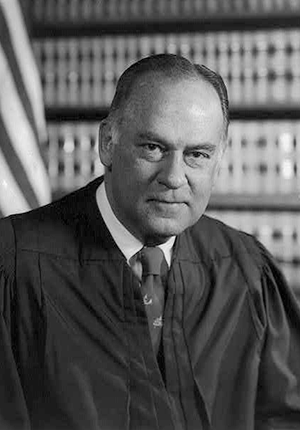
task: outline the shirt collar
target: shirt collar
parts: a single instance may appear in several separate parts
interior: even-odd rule
[[[117,245],[125,257],[128,263],[131,257],[137,253],[145,245],[141,242],[127,230],[123,224],[118,220],[113,211],[107,197],[104,180],[97,189],[96,196],[97,204],[103,219],[109,231]],[[176,237],[174,236],[167,241],[159,246],[162,250],[170,268],[173,247]]]

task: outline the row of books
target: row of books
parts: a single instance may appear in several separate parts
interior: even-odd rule
[[[294,287],[300,298],[300,218],[298,212],[290,212],[244,211],[218,211],[208,210],[207,214],[224,222],[233,227],[246,232],[252,234],[261,241],[266,248],[271,252],[278,261],[290,285]]]
[[[61,123],[52,123],[48,124],[48,143],[45,149],[45,158],[52,190],[54,195],[63,192],[71,191],[82,186],[92,179],[103,174],[104,170],[99,158],[98,151],[98,133],[99,123],[81,123],[63,122]]]
[[[300,120],[294,121],[233,121],[230,126],[228,147],[223,159],[218,179],[214,191],[223,194],[229,193],[253,195],[260,194],[274,196],[281,194],[299,194],[300,186]],[[99,161],[98,152],[98,123],[61,122],[48,124],[49,139],[46,151],[47,167],[53,190],[61,189],[70,190],[82,185],[92,178],[102,173],[103,169]]]
[[[178,18],[182,18],[183,16],[204,18],[205,14],[231,15],[241,13],[246,14],[275,12],[300,11],[300,6],[298,0],[185,0],[95,0],[33,0],[33,15],[35,20],[39,22],[67,22],[87,20],[91,21],[113,19],[111,20],[118,21],[130,18],[136,18],[140,19],[161,17],[167,19],[171,17]]]
[[[252,105],[272,103],[298,103],[300,99],[300,29],[290,29],[288,30],[277,30],[246,32],[237,32],[166,34],[159,34],[115,36],[106,36],[94,38],[76,38],[54,39],[50,38],[35,40],[33,46],[40,72],[47,106],[107,106],[111,101],[117,80],[122,72],[131,64],[140,58],[152,54],[165,52],[176,53],[187,57],[196,63],[204,64],[222,75],[227,85],[232,105]]]
[[[216,191],[220,193],[255,194],[267,194],[271,195],[299,193],[300,187],[300,121],[268,121],[233,121],[230,125],[228,147],[223,159],[218,180],[216,186]]]

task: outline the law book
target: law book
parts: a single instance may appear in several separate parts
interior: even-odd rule
[[[34,20],[38,22],[54,22],[58,20],[63,23],[68,22],[81,22],[84,20],[96,21],[94,20],[105,21],[110,20],[115,21],[136,18],[140,20],[150,18],[169,19],[170,16],[179,19],[183,17],[197,17],[201,18],[207,16],[217,17],[238,14],[249,15],[255,13],[259,16],[260,14],[279,13],[288,11],[297,12],[300,10],[299,0],[192,0],[87,0],[32,0],[32,8]]]
[[[285,194],[293,192],[297,192],[297,183],[296,178],[297,170],[297,166],[300,167],[300,159],[296,156],[298,155],[294,147],[300,145],[299,141],[296,142],[295,130],[289,129],[286,123],[283,123],[282,131],[278,132],[277,145],[277,171],[279,178],[278,182],[279,186],[279,192]]]
[[[215,193],[226,193],[272,195],[294,194],[299,193],[300,185],[300,124],[299,120],[289,121],[284,120],[278,121],[263,120],[259,121],[232,121],[229,130],[228,146],[222,161],[219,175],[215,188]]]
[[[104,93],[103,100],[96,99],[96,104],[102,103],[102,107],[107,106],[112,97],[117,79],[127,66],[144,56],[163,52],[176,53],[190,58],[193,62],[203,64],[220,73],[227,84],[231,106],[241,107],[267,106],[273,103],[280,106],[297,105],[300,100],[300,30],[270,30],[272,31],[204,33],[179,33],[132,35],[121,36],[117,35],[90,38],[66,38],[54,40],[44,39],[35,41],[34,49],[42,78],[46,105],[51,105],[55,99],[59,105],[74,105],[76,98],[79,107],[89,99],[92,107],[93,99],[87,94]],[[90,72],[97,69],[97,74]]]
[[[94,123],[62,122],[64,123],[50,123],[48,126],[48,132],[49,138],[47,150],[45,156],[46,156],[48,172],[52,188],[54,194],[63,190],[64,192],[71,191],[87,183],[87,182],[100,175],[104,172],[103,166],[100,162],[98,152],[98,133],[99,123]]]

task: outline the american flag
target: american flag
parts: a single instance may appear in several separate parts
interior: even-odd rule
[[[14,213],[22,212],[49,202],[51,196],[49,182],[41,154],[41,146],[46,140],[46,127],[41,86],[38,72],[21,8],[17,0],[0,0],[0,216],[5,216]]]

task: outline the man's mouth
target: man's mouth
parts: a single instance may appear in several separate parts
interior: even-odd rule
[[[149,201],[156,205],[156,206],[166,208],[170,208],[176,209],[174,208],[179,208],[186,204],[186,202],[185,201],[177,200],[173,200],[155,199],[149,199]]]
[[[182,199],[178,198],[180,199],[157,197],[152,197],[154,198],[149,198],[149,201],[152,201],[157,203],[168,204],[172,205],[175,204],[185,204],[187,203],[186,200]]]

